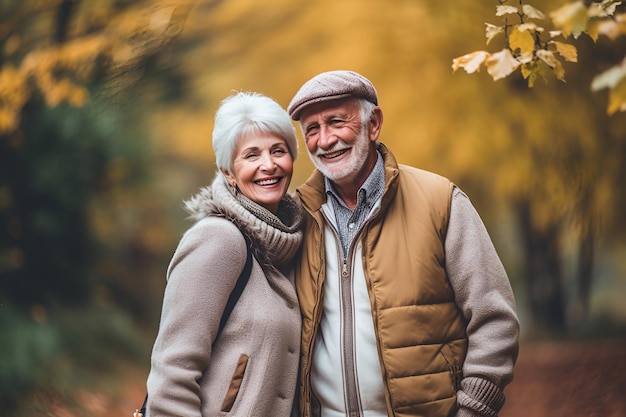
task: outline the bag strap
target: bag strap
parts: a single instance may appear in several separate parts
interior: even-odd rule
[[[252,255],[250,245],[248,238],[244,236],[246,241],[247,255],[246,262],[244,267],[228,300],[219,324],[218,331],[215,338],[216,341],[226,324],[231,313],[245,288],[251,274],[252,264]],[[141,409],[137,410],[133,413],[133,417],[146,417],[146,407],[148,398],[148,394],[146,393]]]
[[[219,325],[218,331],[216,335],[215,340],[219,337],[232,311],[239,299],[243,291],[246,286],[250,276],[252,267],[252,256],[250,246],[246,237],[246,242],[247,254],[246,263],[239,277],[233,290],[230,295]]]

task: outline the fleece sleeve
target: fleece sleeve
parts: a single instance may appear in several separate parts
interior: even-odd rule
[[[148,395],[147,414],[154,417],[163,416],[177,416],[200,417],[199,380],[210,359],[212,343],[218,330],[220,319],[246,259],[245,240],[237,228],[225,219],[207,218],[197,223],[183,236],[168,268],[168,278],[163,301],[160,326],[152,352],[151,369],[148,379]]]
[[[513,293],[507,275],[484,225],[477,212],[466,195],[456,186],[453,191],[450,219],[445,243],[446,265],[448,276],[455,293],[456,302],[467,321],[468,351],[463,368],[463,377],[457,397],[459,409],[456,417],[497,416],[504,403],[503,388],[513,379],[513,370],[518,354],[519,325]]]

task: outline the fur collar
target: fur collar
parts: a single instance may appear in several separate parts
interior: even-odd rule
[[[184,204],[192,219],[198,221],[208,216],[222,217],[234,223],[250,243],[254,256],[264,267],[275,268],[290,261],[297,251],[302,239],[302,215],[299,207],[289,194],[280,202],[279,213],[282,220],[264,208],[242,196],[235,196],[231,191],[222,174],[218,173],[210,186],[202,188],[199,192]]]

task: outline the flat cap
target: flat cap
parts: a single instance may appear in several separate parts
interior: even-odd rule
[[[351,97],[366,99],[376,105],[378,105],[377,93],[372,83],[366,78],[356,72],[343,70],[338,70],[320,73],[305,83],[295,95],[288,106],[287,110],[292,119],[296,121],[300,119],[301,112],[307,107],[312,104],[327,101]]]

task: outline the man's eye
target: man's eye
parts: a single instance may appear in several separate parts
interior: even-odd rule
[[[345,123],[345,121],[341,119],[332,119],[329,124],[333,126],[339,126]]]
[[[308,136],[316,134],[319,130],[319,126],[311,126],[306,129],[306,135]]]

